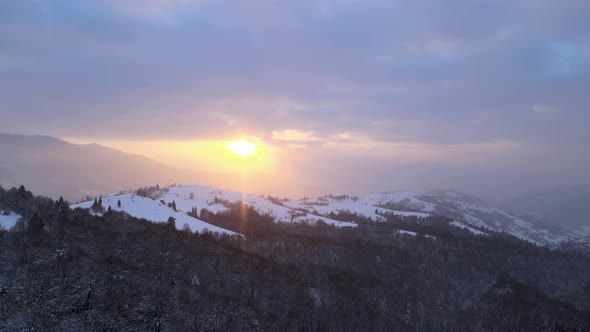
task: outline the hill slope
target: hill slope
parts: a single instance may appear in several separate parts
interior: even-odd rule
[[[485,229],[500,233],[506,233],[541,245],[553,245],[571,239],[575,235],[557,227],[527,220],[492,206],[477,198],[453,191],[437,190],[422,194],[411,192],[394,192],[370,195],[361,197],[339,196],[330,196],[286,202],[288,206],[309,211],[319,211],[324,214],[341,211],[356,213],[378,220],[384,220],[383,215],[389,213],[406,216],[425,217],[431,215],[437,215],[446,217],[455,221],[454,225],[459,227],[470,226],[476,227],[479,229],[471,229],[472,233],[480,232]]]
[[[181,230],[187,227],[193,232],[201,233],[207,231],[232,235],[237,235],[237,233],[215,226],[193,217],[179,211],[175,211],[171,208],[152,199],[139,196],[132,194],[125,194],[106,197],[102,198],[102,203],[103,209],[108,210],[109,207],[116,211],[123,211],[134,217],[162,223],[166,222],[172,216],[175,220],[175,224],[177,229]],[[72,208],[81,208],[90,209],[94,201],[89,201],[82,203],[73,205]]]
[[[575,235],[559,228],[525,219],[494,207],[475,197],[452,191],[434,191],[423,194],[408,192],[393,192],[356,197],[346,195],[288,200],[221,189],[205,186],[174,186],[160,190],[144,188],[146,198],[131,194],[107,196],[103,198],[103,207],[119,210],[117,200],[122,202],[121,210],[136,217],[165,223],[169,216],[177,217],[177,227],[181,229],[186,221],[193,231],[198,231],[207,225],[194,226],[190,223],[197,219],[186,214],[196,210],[201,217],[205,213],[217,213],[230,210],[243,202],[261,214],[269,215],[277,222],[301,222],[314,223],[319,221],[340,227],[356,227],[354,216],[378,222],[385,221],[388,215],[402,216],[418,222],[432,216],[442,216],[453,220],[449,225],[466,229],[474,235],[489,235],[499,233],[505,233],[541,245],[554,245],[574,239]],[[93,202],[86,202],[73,206],[78,207],[90,208]],[[169,206],[174,202],[175,210]],[[401,232],[406,235],[412,232]]]
[[[148,198],[132,194],[112,195],[103,197],[102,206],[106,210],[110,205],[112,209],[123,211],[135,217],[164,223],[170,215],[177,218],[177,227],[182,227],[183,223],[190,219],[197,220],[187,215],[194,208],[202,212],[203,208],[213,213],[229,210],[232,205],[243,202],[251,206],[261,214],[267,214],[271,216],[278,222],[301,222],[314,223],[319,221],[340,227],[357,227],[355,223],[344,222],[309,213],[303,213],[291,208],[272,203],[268,198],[261,196],[228,190],[224,190],[206,186],[173,186],[159,190],[152,190]],[[94,201],[90,201],[73,205],[72,207],[90,208]],[[167,204],[175,202],[176,211]],[[121,208],[118,208],[118,201],[121,201]]]

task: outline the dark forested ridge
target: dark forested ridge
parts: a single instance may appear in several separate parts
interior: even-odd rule
[[[177,231],[171,223],[156,224],[113,211],[97,216],[86,210],[71,210],[66,202],[37,197],[22,187],[9,190],[0,189],[0,208],[19,213],[24,218],[10,231],[0,230],[0,331],[390,331],[586,331],[590,326],[590,255],[575,251],[551,250],[509,237],[476,237],[448,225],[449,219],[434,217],[420,222],[392,217],[386,223],[375,223],[359,218],[357,229],[332,227],[321,223],[317,225],[274,223],[272,218],[242,206],[217,214],[205,212],[207,221],[243,233],[245,238]],[[401,224],[433,237],[400,235],[393,230]]]

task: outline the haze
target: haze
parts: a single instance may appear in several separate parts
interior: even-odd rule
[[[139,1],[18,1],[0,2],[0,132],[51,135],[76,143],[94,142],[146,156],[172,166],[215,175],[204,181],[257,193],[297,196],[336,192],[359,194],[392,190],[426,190],[439,187],[451,188],[494,199],[569,185],[590,183],[590,121],[588,88],[590,81],[590,3],[586,1],[355,1],[351,0],[219,1],[161,0]],[[227,142],[245,139],[256,144],[256,153],[247,159],[227,153]]]

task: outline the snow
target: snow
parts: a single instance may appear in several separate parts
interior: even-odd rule
[[[455,221],[454,221],[449,224],[451,225],[459,228],[466,229],[470,232],[475,235],[489,235],[479,230],[468,226],[462,223]]]
[[[505,232],[512,235],[532,242],[549,244],[564,241],[570,237],[556,234],[532,223],[491,206],[475,198],[453,191],[423,194],[404,191],[406,192],[390,192],[359,197],[342,196],[338,197],[328,196],[291,201],[284,203],[290,207],[321,215],[327,215],[341,211],[358,214],[376,221],[385,221],[382,215],[390,213],[401,216],[425,218],[439,212],[456,221],[451,225],[462,228],[467,228],[473,235],[483,235],[487,234],[471,226],[485,227],[498,232]],[[387,209],[383,207],[391,204],[405,211]]]
[[[0,210],[0,228],[2,228],[6,230],[10,230],[16,223],[21,216],[20,215],[10,211],[7,211],[9,215],[4,215],[5,211],[4,210]]]
[[[383,215],[390,214],[421,219],[437,214],[453,219],[452,226],[465,228],[474,235],[487,235],[474,227],[484,227],[496,232],[503,232],[539,244],[554,244],[571,239],[571,235],[538,225],[489,205],[476,198],[453,191],[441,192],[434,191],[426,194],[405,191],[391,192],[355,197],[345,195],[337,196],[326,196],[293,200],[280,200],[265,196],[205,186],[175,186],[169,188],[154,200],[129,194],[103,197],[103,205],[105,209],[110,205],[112,209],[117,210],[117,200],[121,200],[123,210],[133,216],[159,222],[165,222],[170,215],[177,219],[176,224],[180,230],[186,222],[193,231],[199,232],[205,229],[226,233],[234,233],[209,224],[204,221],[193,218],[185,214],[195,208],[200,212],[204,208],[214,213],[229,210],[228,204],[237,204],[243,202],[260,213],[270,215],[278,222],[294,222],[315,223],[319,221],[339,227],[357,227],[357,223],[340,221],[329,218],[330,213],[346,212],[369,218],[377,222],[385,221]],[[165,205],[172,202],[176,203],[177,213]],[[93,202],[86,202],[77,206],[89,208]],[[590,229],[583,231],[590,235]],[[160,199],[166,203],[161,205]]]
[[[178,186],[170,188],[168,192],[162,195],[161,199],[168,203],[174,200],[179,211],[188,212],[195,206],[199,211],[204,208],[215,213],[229,209],[223,204],[223,200],[232,203],[244,202],[249,206],[253,207],[258,213],[272,215],[277,222],[302,222],[313,223],[320,220],[327,224],[334,225],[340,227],[356,227],[357,224],[350,222],[343,222],[310,213],[304,213],[297,211],[292,207],[280,205],[274,203],[266,197],[258,195],[229,190],[225,190],[204,186]]]
[[[419,199],[420,194],[415,192],[399,191],[401,192],[390,192],[366,196],[365,195],[364,200],[371,202],[372,205],[382,205],[388,203],[394,203],[401,204],[413,210],[417,210],[425,212],[433,212],[436,205]]]
[[[424,236],[428,238],[435,239],[436,239],[436,237],[429,235],[422,234],[411,231],[403,230],[397,230],[397,233],[405,235],[416,236],[419,234]]]
[[[581,236],[590,236],[590,226],[580,226],[582,227],[578,227],[575,231],[575,234]]]
[[[488,228],[496,232],[503,232],[514,236],[518,238],[538,244],[556,244],[567,240],[572,237],[566,231],[550,230],[543,226],[524,220],[524,219],[491,206],[482,201],[470,196],[455,192],[446,192],[434,191],[427,194],[417,196],[416,199],[429,202],[433,204],[437,212],[458,222],[466,226],[475,226]]]
[[[307,199],[285,202],[284,204],[294,209],[299,209],[307,211],[309,213],[316,213],[326,215],[332,213],[345,212],[356,213],[365,217],[370,218],[376,221],[381,221],[385,219],[381,215],[391,213],[399,216],[425,218],[431,216],[430,214],[421,212],[413,212],[393,210],[384,208],[377,206],[393,201],[389,200],[392,194],[379,194],[379,195],[360,197],[348,197],[342,198],[340,197],[326,196],[313,199]],[[401,200],[411,197],[411,193],[395,193],[395,198]]]
[[[319,289],[317,288],[309,288],[308,291],[309,295],[311,298],[313,302],[316,307],[320,307],[322,304],[321,294]]]
[[[170,216],[176,219],[176,228],[182,230],[186,223],[190,227],[191,231],[201,233],[206,231],[234,235],[238,235],[237,233],[215,226],[198,219],[189,216],[185,213],[179,211],[175,212],[173,209],[161,204],[158,200],[154,200],[131,194],[108,196],[102,198],[102,205],[105,210],[110,206],[114,211],[123,211],[134,217],[148,220],[156,222],[166,222]],[[89,209],[92,205],[93,201],[90,201],[74,205],[71,208],[85,208]],[[117,202],[121,200],[121,208],[119,208]]]
[[[191,231],[196,232],[208,231],[236,235],[237,233],[212,225],[202,220],[186,215],[195,207],[200,211],[204,208],[214,213],[221,212],[230,209],[223,204],[244,202],[262,214],[268,214],[274,217],[277,222],[296,222],[315,223],[319,220],[327,224],[339,227],[358,227],[356,223],[339,221],[317,215],[300,212],[288,207],[275,204],[265,197],[229,190],[225,190],[204,186],[175,186],[161,192],[161,196],[154,199],[138,196],[134,194],[113,195],[103,197],[102,205],[105,210],[110,206],[114,211],[123,211],[134,217],[157,222],[166,222],[170,216],[176,218],[176,226],[179,230],[183,229],[185,223],[189,225]],[[93,200],[74,205],[72,207],[88,208],[92,206]],[[177,210],[176,212],[166,204],[175,202]],[[117,201],[121,201],[121,208],[118,207]],[[164,205],[159,201],[165,201]]]

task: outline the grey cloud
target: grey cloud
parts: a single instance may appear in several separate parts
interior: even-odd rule
[[[567,162],[587,163],[590,138],[585,124],[590,123],[588,84],[590,80],[590,2],[577,0],[563,2],[523,0],[513,1],[324,1],[314,0],[264,1],[160,1],[132,2],[110,1],[25,0],[0,3],[0,131],[130,139],[157,138],[194,139],[218,137],[244,131],[271,140],[273,131],[289,129],[318,133],[325,137],[345,132],[385,142],[418,142],[427,144],[517,141],[537,150],[548,144],[559,146],[551,150],[578,149],[577,157]],[[578,170],[578,176],[588,179],[588,174]]]

